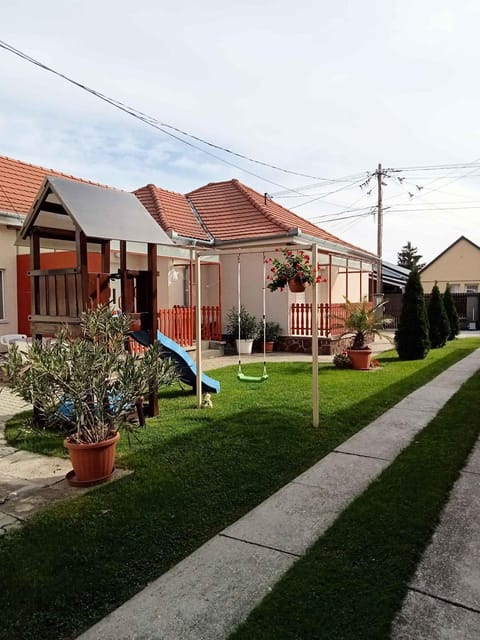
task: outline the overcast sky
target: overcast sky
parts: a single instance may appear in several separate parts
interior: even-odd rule
[[[384,181],[384,258],[393,262],[402,245],[411,240],[428,262],[462,234],[480,245],[480,143],[478,63],[479,58],[480,2],[476,0],[291,1],[159,0],[2,0],[0,4],[0,39],[78,81],[170,125],[254,159],[312,176],[295,176],[249,162],[180,136],[218,159],[161,132],[0,48],[0,154],[48,167],[121,188],[131,189],[150,183],[183,193],[209,182],[237,178],[263,193],[276,194],[274,199],[340,237],[375,253],[377,242],[376,222],[369,211],[377,202],[375,180],[359,188],[379,163],[395,170]],[[456,169],[429,167],[458,164]],[[318,177],[340,180],[329,184]],[[479,160],[478,168],[466,165]]]

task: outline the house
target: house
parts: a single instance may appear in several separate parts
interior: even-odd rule
[[[279,247],[308,248],[314,243],[318,246],[318,260],[324,282],[319,287],[320,302],[319,306],[320,324],[325,335],[331,334],[330,317],[336,305],[342,305],[345,296],[357,301],[368,294],[368,281],[376,256],[334,236],[238,181],[234,180],[208,184],[186,194],[175,193],[150,184],[135,190],[134,194],[176,245],[171,247],[160,247],[157,260],[159,313],[160,329],[183,344],[191,344],[193,337],[185,327],[191,327],[195,283],[193,266],[195,251],[202,250],[202,338],[220,337],[222,321],[229,309],[237,304],[239,269],[241,274],[241,303],[260,318],[262,311],[262,296],[264,285],[264,260],[275,255]],[[89,182],[65,174],[0,156],[0,273],[1,299],[0,334],[22,332],[27,333],[30,298],[28,271],[30,267],[29,249],[14,244],[25,215],[30,211],[47,176],[56,176],[82,182]],[[305,320],[311,308],[311,293],[308,289],[304,294],[267,292],[267,318],[280,322],[284,334],[296,340],[309,332],[309,323]],[[52,240],[41,249],[42,268],[71,268],[72,254]],[[128,247],[129,270],[142,270],[147,260],[145,250],[131,243]],[[120,246],[112,241],[110,267],[112,274],[120,264]],[[89,253],[89,272],[100,271],[98,254]],[[119,284],[112,279],[110,286],[114,301],[121,305]]]
[[[436,282],[443,293],[448,282],[455,300],[460,318],[469,324],[477,323],[479,318],[480,276],[480,246],[462,235],[422,269],[420,273],[421,280],[425,293],[429,294]]]

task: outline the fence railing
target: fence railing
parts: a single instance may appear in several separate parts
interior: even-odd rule
[[[339,335],[345,331],[345,323],[348,313],[343,303],[335,303],[331,304],[325,303],[321,303],[317,305],[317,318],[320,335],[325,337]],[[290,328],[289,332],[291,335],[306,336],[311,335],[312,305],[305,303],[294,303],[291,305],[290,322]]]
[[[177,306],[167,309],[160,309],[158,312],[159,330],[167,336],[182,346],[192,346],[196,337],[196,307],[184,307]],[[201,306],[201,312],[202,340],[220,340],[222,331],[220,306]]]

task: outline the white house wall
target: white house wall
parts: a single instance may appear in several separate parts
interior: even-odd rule
[[[17,310],[17,279],[16,256],[16,248],[14,244],[16,239],[16,230],[7,228],[5,225],[0,225],[0,268],[3,272],[4,306],[5,320],[0,320],[0,335],[18,333]]]

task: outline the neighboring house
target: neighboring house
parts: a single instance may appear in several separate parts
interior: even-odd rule
[[[332,235],[236,180],[205,185],[185,195],[168,191],[150,184],[133,192],[139,200],[178,246],[158,249],[158,298],[163,325],[174,338],[188,339],[175,333],[179,326],[180,312],[193,306],[194,296],[193,257],[196,246],[213,252],[202,259],[202,312],[207,314],[201,325],[214,327],[217,337],[221,326],[221,321],[231,307],[237,305],[237,278],[239,260],[241,273],[241,303],[260,318],[262,311],[263,277],[264,259],[275,256],[275,246],[303,244],[307,246],[315,242],[319,248],[321,274],[325,281],[319,287],[321,314],[331,313],[331,305],[343,303],[345,295],[355,301],[369,294],[368,281],[376,256]],[[34,202],[46,176],[57,176],[88,182],[60,172],[38,167],[9,158],[0,158],[0,334],[26,332],[30,295],[28,288],[29,249],[14,245],[18,230]],[[280,322],[284,334],[301,335],[305,325],[302,317],[310,301],[308,288],[305,294],[280,293],[267,291],[267,318]],[[72,254],[53,244],[43,248],[42,259],[45,268],[71,267]],[[145,261],[145,251],[141,246],[128,246],[129,269],[141,269]],[[111,272],[119,265],[119,248],[112,242]],[[98,256],[89,254],[90,271],[98,271]],[[120,292],[114,280],[112,286],[116,300]],[[256,251],[248,253],[254,245]]]
[[[462,235],[421,270],[420,275],[425,294],[429,294],[436,282],[443,293],[448,282],[457,303],[457,309],[461,318],[465,318],[470,323],[478,323],[479,315],[480,277],[480,247]]]

